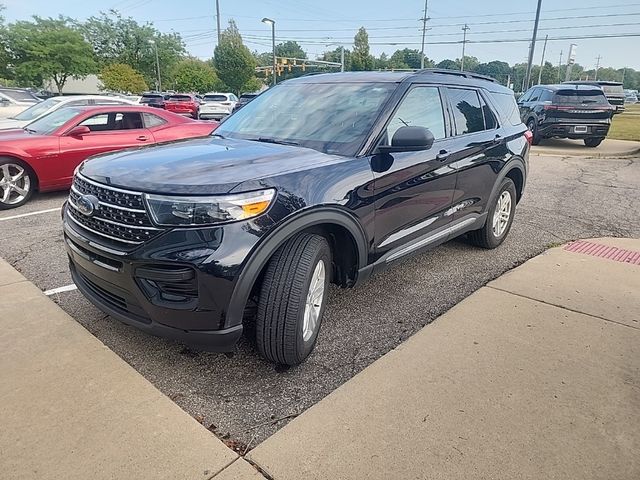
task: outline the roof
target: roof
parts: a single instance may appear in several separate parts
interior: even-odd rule
[[[511,90],[501,85],[491,78],[471,72],[440,69],[422,69],[424,70],[399,72],[389,71],[372,71],[310,74],[282,82],[287,84],[298,83],[383,83],[400,83],[406,81],[422,81],[465,86],[481,86],[495,92],[514,94]]]
[[[57,99],[70,101],[90,99],[97,99],[114,101],[118,101],[131,102],[131,101],[124,97],[104,95],[87,94],[85,95],[62,95],[50,97],[47,99]]]
[[[72,108],[83,112],[90,111],[113,112],[127,112],[131,111],[138,112],[143,112],[157,114],[172,113],[165,110],[152,107],[148,107],[143,105],[129,104],[123,104],[119,105],[99,105],[83,106],[65,107],[68,108]]]
[[[572,89],[579,90],[590,91],[594,90],[594,87],[600,87],[596,84],[572,84],[564,83],[562,84],[540,85],[536,85],[532,88],[536,87],[549,89],[554,91],[561,90],[574,90]]]
[[[620,86],[624,85],[620,82],[614,81],[600,81],[594,80],[592,81],[569,81],[563,82],[564,84],[585,85],[611,85]]]

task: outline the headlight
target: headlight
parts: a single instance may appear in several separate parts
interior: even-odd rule
[[[269,207],[275,195],[275,189],[262,190],[238,194],[205,197],[191,196],[169,196],[145,194],[146,202],[153,220],[157,224],[163,226],[201,226],[231,222],[255,217],[265,212]]]

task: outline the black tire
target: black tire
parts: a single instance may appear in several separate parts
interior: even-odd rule
[[[539,133],[538,130],[536,122],[534,118],[530,118],[527,123],[528,130],[529,129],[532,133],[532,145],[538,145],[540,142],[541,138]]]
[[[6,189],[3,183],[0,187],[0,210],[5,210],[19,207],[27,203],[32,196],[37,186],[37,179],[32,169],[25,163],[16,159],[4,157],[0,157],[0,182],[3,182],[4,176],[4,169],[7,165],[11,175],[17,175],[16,166],[24,169],[23,180],[17,183],[19,187],[27,190],[27,194],[23,196],[16,191],[10,192],[9,196],[7,200],[3,200]],[[22,200],[16,201],[17,196],[22,196]]]
[[[258,350],[263,357],[278,364],[287,365],[296,365],[305,360],[314,348],[323,317],[332,267],[331,260],[331,252],[328,242],[323,236],[301,232],[278,249],[269,262],[260,291],[256,321],[256,341]],[[325,273],[324,282],[324,293],[320,302],[318,319],[311,335],[305,340],[303,332],[305,309],[313,274],[320,261],[324,262]]]
[[[586,147],[594,148],[600,145],[604,139],[604,137],[589,137],[591,138],[586,138],[583,140]]]
[[[501,183],[495,198],[491,201],[493,202],[484,225],[481,229],[469,232],[469,238],[472,243],[477,246],[488,249],[492,249],[497,247],[502,243],[509,233],[515,213],[516,201],[516,188],[514,182],[509,178],[504,178]],[[498,202],[504,192],[508,192],[510,196],[510,210],[509,217],[503,231],[497,236],[494,230],[494,217],[498,206]]]

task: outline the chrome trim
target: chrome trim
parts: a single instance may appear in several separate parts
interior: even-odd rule
[[[142,230],[155,231],[160,231],[162,230],[154,227],[139,226],[121,223],[106,219],[102,217],[93,215],[95,216],[88,217],[110,224],[127,228],[133,228]],[[79,208],[75,205],[71,199],[68,199],[68,204],[75,210],[82,214]]]
[[[117,272],[121,271],[117,268],[112,266],[95,259],[91,261],[93,262],[92,263],[108,270]]]
[[[456,224],[446,228],[423,239],[407,246],[400,250],[389,255],[385,260],[386,264],[392,261],[408,254],[420,248],[443,238],[475,222],[478,218],[468,218]]]
[[[78,248],[74,243],[69,240],[66,240],[66,245],[78,255],[88,261],[108,270],[118,272],[121,271],[117,268],[100,261],[96,259],[92,259],[89,255]]]
[[[99,205],[100,205],[116,209],[134,213],[142,213],[147,214],[147,211],[143,209],[135,209],[124,207],[117,205],[101,201],[98,201]],[[75,185],[72,184],[71,189],[73,191],[77,194],[80,195],[86,195],[75,188]]]
[[[108,185],[99,183],[89,179],[85,177],[79,172],[75,175],[82,180],[95,186],[109,190],[116,191],[122,193],[131,194],[139,196],[142,196],[142,192],[138,192],[122,189]]]
[[[428,226],[434,222],[441,217],[431,217],[411,227],[405,229],[399,232],[389,235],[378,247],[383,247],[400,239],[418,231]]]
[[[82,224],[74,218],[73,214],[68,209],[67,214],[68,218],[72,220],[75,224],[84,229],[96,235],[116,241],[133,245],[141,245],[145,241],[132,241],[126,240],[108,235],[101,232],[96,231]]]
[[[124,256],[128,253],[106,247],[100,244],[95,243],[64,224],[63,225],[63,229],[68,235],[88,244],[93,247],[99,250],[116,255],[120,256]]]

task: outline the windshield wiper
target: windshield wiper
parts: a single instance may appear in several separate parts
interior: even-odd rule
[[[37,131],[36,130],[25,127],[22,128],[29,133],[37,133]]]
[[[223,139],[224,139],[227,138],[222,135],[217,133],[212,133],[211,136],[216,137]]]
[[[280,140],[272,138],[264,137],[260,137],[258,138],[257,138],[247,139],[251,141],[256,141],[266,143],[285,145],[295,146],[299,146],[300,144],[296,142],[284,140]]]

